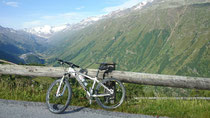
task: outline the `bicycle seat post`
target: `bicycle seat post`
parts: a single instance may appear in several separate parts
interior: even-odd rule
[[[97,79],[98,78],[99,70],[99,68],[96,75]]]

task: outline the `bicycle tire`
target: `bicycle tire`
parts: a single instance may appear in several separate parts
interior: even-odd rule
[[[124,85],[118,80],[114,78],[109,78],[107,79],[102,80],[102,82],[105,86],[108,83],[113,83],[115,84],[115,88],[108,87],[109,89],[111,89],[109,88],[114,89],[114,94],[111,96],[101,97],[97,97],[95,98],[97,103],[103,108],[106,109],[113,109],[119,107],[123,102],[124,101],[126,92],[125,89]],[[101,85],[102,84],[98,84],[96,88],[96,95],[98,94],[102,94],[107,92],[106,91]],[[117,100],[115,99],[119,99],[119,103]],[[111,102],[110,100],[112,100],[112,104]]]
[[[46,103],[48,108],[50,112],[57,114],[64,112],[68,106],[69,106],[72,94],[72,90],[70,85],[68,81],[65,78],[63,84],[62,86],[61,84],[61,88],[60,91],[62,91],[63,96],[56,97],[57,86],[59,86],[61,79],[57,79],[59,80],[56,80],[52,83],[47,92],[46,99]],[[61,100],[62,98],[60,97],[63,97],[65,101]],[[65,87],[66,85],[66,89]],[[60,107],[62,108],[59,108]]]

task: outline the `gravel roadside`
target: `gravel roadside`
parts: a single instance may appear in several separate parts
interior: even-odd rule
[[[62,114],[54,114],[49,111],[46,106],[45,103],[37,102],[30,102],[22,101],[8,100],[0,99],[0,118],[83,118],[81,117],[88,118],[155,118],[154,116],[142,115],[132,114],[117,112],[113,112],[102,110],[97,110],[89,108],[72,106],[69,106],[67,110]]]

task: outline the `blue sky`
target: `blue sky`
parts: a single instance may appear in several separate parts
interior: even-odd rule
[[[85,18],[93,16],[96,16],[106,14],[114,10],[121,8],[125,8],[130,7],[144,0],[0,0],[0,25],[4,27],[14,28],[15,29],[28,28],[37,26],[50,25],[55,26],[64,24],[69,23],[69,24],[78,22]]]

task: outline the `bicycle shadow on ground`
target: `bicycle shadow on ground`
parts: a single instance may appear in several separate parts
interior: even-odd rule
[[[88,108],[86,106],[85,107],[81,107],[71,110],[67,110],[62,113],[63,114],[68,114],[78,112],[84,109],[84,108]]]

